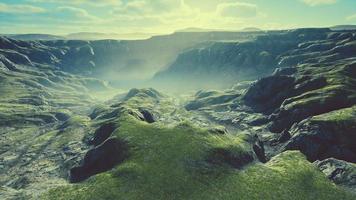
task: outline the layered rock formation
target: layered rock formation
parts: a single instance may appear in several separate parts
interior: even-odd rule
[[[90,76],[103,69],[109,72],[118,60],[123,63],[133,58],[133,66],[140,65],[141,59],[156,58],[160,48],[171,52],[156,62],[160,62],[195,42],[226,38],[230,40],[238,36],[232,34],[214,33],[211,39],[208,33],[196,33],[187,39],[185,33],[143,41],[124,42],[116,41],[24,41],[2,38],[0,42],[0,185],[0,198],[9,199],[232,199],[354,199],[355,185],[354,164],[356,160],[355,138],[356,114],[356,58],[355,49],[356,33],[352,31],[332,31],[328,29],[301,29],[291,31],[261,32],[259,37],[245,33],[237,37],[250,40],[246,42],[220,42],[200,44],[180,55],[173,65],[156,77],[165,77],[173,84],[195,83],[208,85],[213,83],[233,86],[225,90],[201,90],[192,95],[169,96],[151,88],[130,90],[104,102],[91,98],[92,93],[110,91],[107,84]],[[247,81],[241,82],[240,76],[244,76]],[[145,51],[154,45],[151,53]],[[197,83],[194,77],[201,77]]]

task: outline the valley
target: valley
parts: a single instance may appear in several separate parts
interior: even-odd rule
[[[356,199],[356,30],[334,30],[327,28],[306,28],[289,30],[245,32],[181,32],[134,41],[100,40],[96,41],[74,40],[21,40],[0,36],[0,199],[296,199]]]

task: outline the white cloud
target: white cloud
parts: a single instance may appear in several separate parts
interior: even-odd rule
[[[122,1],[120,0],[28,0],[28,1],[36,3],[49,3],[66,4],[88,4],[92,6],[104,6],[121,5],[122,3]]]
[[[265,18],[266,16],[258,11],[256,4],[238,2],[228,3],[227,0],[213,0],[209,1],[195,0],[207,4],[212,7],[199,7],[192,5],[193,0],[140,0],[132,0],[120,6],[114,7],[112,10],[110,20],[107,20],[107,24],[116,24],[115,27],[130,26],[136,25],[136,28],[141,29],[150,29],[155,31],[153,32],[170,32],[179,29],[183,29],[189,27],[198,27],[220,29],[226,29],[226,27],[234,27],[234,29],[239,29],[247,26],[251,26],[250,20],[258,18]]]
[[[119,26],[123,24],[125,26],[135,26],[140,29],[143,29],[149,27],[153,28],[159,31],[160,27],[164,26],[166,29],[175,30],[174,26],[175,27],[181,27],[185,28],[187,25],[196,24],[196,20],[200,17],[200,12],[186,5],[184,1],[180,0],[172,0],[168,2],[167,0],[158,0],[154,1],[144,0],[133,0],[122,5],[114,8],[111,13],[111,20],[107,20],[107,23],[113,23]]]
[[[310,6],[326,5],[334,4],[337,3],[338,0],[301,0],[301,1]]]
[[[36,23],[51,24],[59,27],[65,24],[66,28],[59,31],[66,32],[63,30],[70,30],[70,26],[74,30],[80,30],[108,32],[142,32],[169,33],[179,29],[183,29],[189,27],[195,27],[217,29],[239,29],[249,26],[253,26],[254,20],[266,17],[259,12],[255,4],[239,2],[235,0],[137,0],[41,0],[26,0],[33,3],[39,1],[38,5],[43,5],[40,3],[53,3],[56,8],[49,8],[45,18],[41,18],[42,21],[35,20],[28,18],[28,22],[36,21]],[[106,6],[95,11],[95,6]]]
[[[254,4],[238,2],[234,2],[232,3],[222,3],[217,6],[217,12],[220,16],[224,17],[239,18],[245,18],[256,17],[257,15],[257,6]]]
[[[131,0],[118,6],[114,9],[113,13],[122,14],[143,15],[148,15],[146,14],[155,15],[165,13],[174,12],[180,9],[180,8],[184,2],[185,1],[177,0],[169,0],[171,1],[163,0],[157,0],[153,1],[145,0]]]
[[[85,9],[75,7],[67,6],[62,6],[57,8],[56,8],[54,13],[55,17],[58,13],[59,16],[56,17],[58,17],[62,16],[67,18],[71,18],[71,20],[98,20],[98,18],[94,16],[89,14]]]
[[[43,8],[29,5],[19,4],[10,4],[0,3],[0,13],[6,13],[21,14],[25,14],[42,13],[47,11]]]
[[[347,17],[346,16],[346,20],[351,21],[356,21],[356,13]]]

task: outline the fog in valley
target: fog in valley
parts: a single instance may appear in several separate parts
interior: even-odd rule
[[[105,199],[150,200],[261,200],[336,200],[355,200],[356,195],[356,5],[354,0],[263,0],[97,0],[47,0],[5,0],[0,2],[0,200],[37,199],[45,200],[70,199],[94,200]]]

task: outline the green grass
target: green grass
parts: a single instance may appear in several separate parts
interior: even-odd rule
[[[89,118],[85,116],[77,115],[73,115],[65,122],[60,127],[61,130],[57,131],[59,133],[56,133],[56,138],[52,145],[57,148],[60,148],[64,146],[73,141],[79,141],[82,139],[83,135],[87,134],[88,131],[89,133]]]
[[[315,116],[310,119],[310,126],[317,126],[321,127],[325,132],[329,132],[333,137],[337,139],[339,143],[343,144],[343,146],[352,149],[354,146],[354,142],[356,139],[356,106],[353,107],[342,109],[320,115]]]
[[[134,199],[156,200],[161,199],[272,199],[353,199],[354,197],[340,189],[333,184],[298,152],[284,152],[265,165],[257,163],[247,167],[243,170],[238,170],[224,164],[218,165],[206,162],[207,157],[211,151],[217,148],[224,148],[236,154],[241,154],[249,152],[248,137],[244,135],[238,136],[210,134],[207,130],[194,127],[186,123],[172,128],[168,128],[135,120],[132,116],[125,115],[120,118],[120,128],[114,133],[117,137],[128,142],[130,147],[130,158],[110,171],[97,175],[82,183],[56,188],[43,195],[41,199],[123,199],[127,200]]]
[[[208,107],[209,108],[214,108],[214,106],[217,110],[220,106],[221,107],[223,108],[228,106],[232,101],[237,99],[240,95],[239,93],[236,93],[236,91],[232,92],[224,92],[213,91],[209,91],[205,92],[201,92],[197,94],[196,93],[196,98],[188,103],[186,107],[187,108],[191,110],[195,110]]]
[[[314,115],[313,120],[318,121],[331,122],[340,123],[344,123],[349,126],[353,124],[355,124],[356,110],[356,106],[354,106],[352,107],[338,110],[322,115],[315,116]]]
[[[329,99],[334,99],[338,97],[340,93],[345,95],[350,101],[354,101],[355,97],[353,94],[355,93],[355,82],[353,77],[349,77],[346,71],[345,72],[347,64],[335,64],[331,65],[326,65],[319,67],[312,67],[305,65],[297,66],[299,73],[299,78],[302,78],[304,76],[310,76],[310,74],[315,74],[325,77],[327,81],[327,85],[315,90],[311,90],[307,91],[300,95],[288,99],[288,104],[284,105],[287,110],[295,109],[313,104],[315,104],[319,102],[323,102]]]

